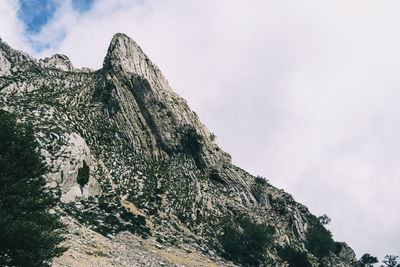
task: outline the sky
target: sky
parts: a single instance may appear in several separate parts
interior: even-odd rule
[[[399,196],[400,182],[400,89],[400,30],[399,1],[342,0],[332,1],[308,0],[297,1],[247,0],[113,0],[63,0],[0,0],[0,36],[5,42],[38,58],[60,53],[67,54],[75,67],[100,68],[113,34],[122,32],[133,38],[165,75],[174,91],[186,99],[191,107],[215,135],[220,146],[232,155],[233,163],[255,175],[261,175],[269,179],[270,183],[292,194],[295,199],[304,204],[316,215],[327,214],[332,220],[328,227],[336,240],[347,242],[360,257],[364,253],[369,253],[381,259],[387,254],[400,255],[400,200]]]

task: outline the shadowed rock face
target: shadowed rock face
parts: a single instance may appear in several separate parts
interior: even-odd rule
[[[95,71],[75,69],[66,56],[58,55],[42,60],[36,60],[0,41],[0,107],[15,114],[20,121],[32,123],[43,156],[49,168],[48,185],[60,195],[60,211],[65,212],[65,220],[87,231],[95,231],[111,240],[129,246],[129,238],[122,241],[117,237],[126,232],[147,237],[171,246],[178,246],[195,251],[202,251],[218,265],[230,264],[214,254],[221,249],[216,238],[221,232],[220,223],[223,217],[233,217],[246,213],[253,221],[264,222],[276,228],[275,245],[288,246],[307,252],[311,262],[316,264],[317,260],[307,249],[306,231],[315,221],[305,206],[295,202],[291,196],[267,183],[259,185],[253,176],[232,164],[229,154],[221,150],[213,139],[211,133],[188,106],[186,101],[173,92],[164,76],[134,41],[125,35],[118,33],[112,38],[102,69]],[[326,266],[350,266],[355,259],[354,251],[342,242],[337,251],[322,259]],[[82,187],[77,183],[77,175],[84,162],[90,167],[89,182]],[[284,265],[278,255],[274,245],[266,253],[277,266]]]

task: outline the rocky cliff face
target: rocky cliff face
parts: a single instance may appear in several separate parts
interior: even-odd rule
[[[255,222],[262,222],[275,227],[274,243],[265,253],[270,260],[269,265],[286,266],[286,262],[278,256],[277,247],[289,246],[306,253],[312,265],[323,262],[327,266],[352,266],[356,254],[344,243],[337,243],[334,251],[320,260],[308,250],[307,230],[315,224],[315,216],[309,213],[306,207],[294,201],[291,196],[267,183],[257,181],[254,177],[231,163],[230,156],[218,147],[211,132],[201,123],[198,117],[188,106],[186,101],[172,91],[166,79],[135,42],[124,34],[116,34],[111,41],[102,69],[95,71],[74,68],[66,56],[58,55],[42,60],[37,60],[22,52],[16,51],[0,40],[0,107],[16,115],[19,120],[33,125],[42,155],[49,169],[47,177],[49,187],[56,191],[60,198],[59,211],[70,227],[67,244],[72,248],[64,255],[54,261],[54,265],[84,266],[94,263],[101,266],[157,266],[161,265],[176,266],[216,265],[227,266],[235,264],[220,257],[224,251],[217,238],[221,233],[220,225],[223,218],[245,215]],[[79,184],[77,178],[84,165],[90,167],[88,183]]]

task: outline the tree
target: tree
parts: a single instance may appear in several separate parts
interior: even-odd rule
[[[386,255],[385,258],[385,260],[383,260],[383,263],[386,265],[381,267],[400,267],[400,263],[399,265],[397,261],[398,256],[390,255]]]
[[[368,253],[365,253],[360,259],[357,263],[357,266],[360,267],[372,267],[376,262],[377,264],[378,260],[377,258],[373,256]]]
[[[279,247],[277,248],[278,254],[278,256],[288,263],[290,267],[312,267],[311,263],[309,261],[306,253],[289,246],[285,246],[287,247]]]
[[[263,263],[267,260],[265,253],[268,248],[273,244],[274,238],[275,228],[264,223],[253,222],[249,217],[242,215],[237,218],[231,218],[227,217],[222,220],[222,235],[217,237],[225,252],[224,256],[228,259],[235,261],[245,266],[257,266]]]
[[[255,177],[255,183],[260,185],[263,186],[267,185],[268,183],[268,179],[264,177],[258,175],[258,176]]]
[[[82,192],[84,186],[89,182],[89,176],[90,170],[88,166],[84,160],[83,163],[83,167],[78,169],[78,170],[77,182],[80,186]]]
[[[318,217],[318,219],[322,225],[328,225],[331,221],[331,219],[325,214],[323,215]]]
[[[57,214],[48,212],[56,206],[56,198],[44,187],[45,183],[44,175],[46,170],[37,151],[37,145],[34,138],[32,128],[17,123],[13,115],[0,109],[0,266],[48,266],[48,262],[54,257],[59,255],[67,249],[58,245],[63,239],[62,234],[64,227]]]
[[[306,248],[314,255],[319,259],[329,255],[329,253],[334,251],[335,247],[335,243],[332,237],[331,232],[324,227],[318,220],[315,220],[315,224],[311,226],[308,230],[306,234],[307,243],[306,244]]]
[[[203,146],[204,139],[202,135],[198,134],[196,130],[193,126],[189,126],[191,127],[187,128],[183,136],[183,143],[187,150],[194,156],[198,155],[201,151]]]

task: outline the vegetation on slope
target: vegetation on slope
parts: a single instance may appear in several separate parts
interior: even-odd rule
[[[324,257],[329,256],[330,253],[338,254],[338,244],[333,240],[331,232],[325,228],[324,224],[328,224],[331,220],[325,215],[320,217],[310,216],[310,222],[312,223],[306,234],[306,247],[313,255],[319,259],[321,259]]]
[[[81,188],[82,189],[89,181],[89,176],[90,170],[88,166],[84,160],[83,162],[83,167],[78,169],[78,172],[77,181]]]
[[[292,247],[288,246],[284,247],[285,248],[279,247],[278,250],[278,256],[282,259],[289,264],[290,267],[310,267],[312,266],[308,259],[307,254]]]
[[[273,245],[274,239],[275,228],[264,223],[259,223],[253,222],[248,216],[240,216],[234,219],[229,217],[224,219],[222,223],[222,234],[217,237],[224,251],[223,255],[228,259],[232,260],[245,266],[256,266],[267,261],[266,254],[267,249]]]
[[[58,245],[63,240],[62,231],[64,226],[59,220],[57,214],[48,212],[56,206],[56,198],[44,187],[45,183],[43,176],[46,170],[39,156],[32,129],[16,122],[15,117],[0,109],[0,266],[45,266],[54,257],[62,254],[66,249]]]

